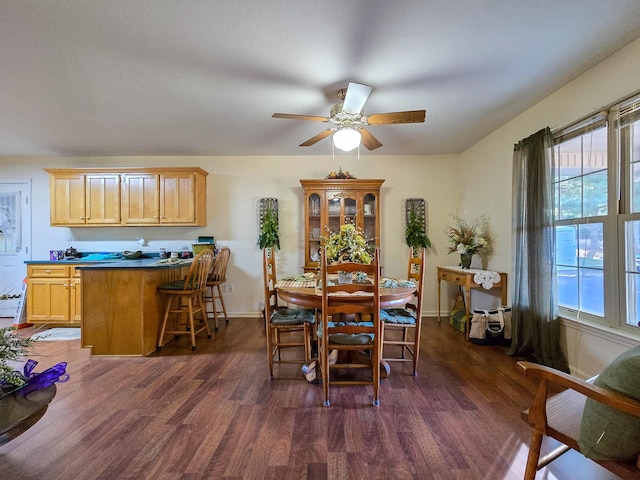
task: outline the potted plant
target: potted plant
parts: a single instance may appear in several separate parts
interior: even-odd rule
[[[267,248],[280,249],[278,214],[274,203],[268,202],[264,211],[261,216],[260,231],[257,245],[262,249]]]
[[[469,222],[457,214],[451,214],[455,225],[449,225],[446,230],[449,241],[448,253],[456,253],[460,254],[461,260],[461,265],[463,269],[469,269],[473,255],[487,253],[490,251],[490,244],[487,238],[489,226],[487,218],[483,215],[479,219]]]
[[[415,253],[421,247],[427,248],[431,247],[431,242],[425,231],[425,227],[421,218],[413,207],[409,210],[405,233],[405,239],[406,243],[409,247],[413,247]]]
[[[0,384],[4,390],[11,390],[22,386],[26,384],[27,380],[24,375],[13,367],[9,362],[17,362],[21,360],[27,352],[27,348],[31,345],[32,340],[28,339],[23,339],[15,334],[16,327],[0,328]]]

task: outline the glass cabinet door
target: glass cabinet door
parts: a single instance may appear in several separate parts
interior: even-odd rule
[[[321,245],[321,237],[324,235],[321,214],[321,200],[320,195],[316,193],[312,193],[308,198],[308,232],[309,238],[308,240],[307,263],[312,262],[317,262],[319,259],[319,252]]]
[[[377,231],[376,205],[377,197],[371,193],[365,193],[363,201],[363,217],[362,228],[364,236],[368,243],[373,246],[377,245],[376,239]]]
[[[331,233],[337,232],[341,226],[348,223],[353,224],[358,224],[357,218],[358,214],[357,202],[357,198],[353,195],[346,194],[342,192],[328,192],[327,197],[327,208],[328,220],[327,225]],[[329,231],[324,233],[328,235]]]

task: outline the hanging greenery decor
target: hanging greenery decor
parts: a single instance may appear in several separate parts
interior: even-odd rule
[[[431,247],[431,242],[425,231],[424,218],[418,214],[415,208],[411,205],[408,215],[405,233],[405,240],[407,245],[415,250],[422,247],[427,248]]]
[[[279,227],[277,205],[277,200],[273,199],[266,199],[264,211],[261,212],[260,221],[260,230],[257,244],[261,249],[268,248],[280,249]]]

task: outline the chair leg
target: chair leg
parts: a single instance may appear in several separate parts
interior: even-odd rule
[[[162,341],[164,337],[164,332],[165,332],[169,314],[171,308],[172,298],[169,294],[168,296],[167,294],[165,311],[162,324],[159,335],[156,350],[159,351],[162,347]]]
[[[213,315],[214,323],[214,330],[217,331],[218,329],[218,324],[217,320],[214,293],[212,286],[206,286],[204,295],[205,305],[211,305],[211,314]],[[209,312],[210,311],[206,310],[206,318],[209,319]]]
[[[540,432],[534,430],[532,436],[529,448],[529,452],[527,460],[525,473],[524,480],[534,480],[537,470],[538,463],[543,436]]]
[[[311,360],[311,328],[309,324],[305,322],[303,330],[304,340],[305,360],[305,364],[308,364]]]
[[[273,362],[272,341],[272,337],[273,333],[272,328],[269,321],[266,324],[266,339],[268,359],[269,371],[269,380],[273,379]]]
[[[195,331],[196,331],[194,323],[194,317],[193,300],[190,296],[187,300],[188,316],[189,318],[190,334],[192,346],[192,350],[196,350],[195,335]]]
[[[381,356],[381,348],[382,344],[380,341],[380,348],[376,348],[372,349],[372,360],[371,358],[372,366],[373,390],[374,395],[373,406],[379,406],[379,395],[380,373],[380,368],[381,364],[380,360]]]
[[[319,349],[321,366],[322,381],[323,385],[324,401],[324,406],[330,406],[329,395],[329,386],[330,380],[328,346],[323,337],[321,341],[322,345]]]
[[[413,356],[413,376],[417,378],[417,370],[419,357],[421,336],[421,321],[419,318],[414,329],[414,344],[413,349],[414,347]]]
[[[197,295],[197,301],[199,305],[199,309],[203,319],[203,323],[206,331],[207,333],[207,338],[211,338],[212,336],[211,331],[209,327],[208,321],[208,317],[206,311],[206,307],[205,303],[203,299],[203,295],[202,293]]]
[[[221,287],[220,285],[217,285],[218,295],[222,309],[221,313],[222,312],[226,323],[228,324],[228,318],[226,308],[222,294]]]

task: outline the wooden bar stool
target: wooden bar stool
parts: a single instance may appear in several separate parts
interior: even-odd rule
[[[215,258],[212,270],[207,281],[205,295],[205,303],[210,304],[214,320],[214,328],[218,331],[218,314],[222,314],[227,324],[228,322],[227,312],[221,289],[221,285],[227,282],[226,275],[227,267],[230,255],[230,249],[227,247],[223,247]],[[218,308],[216,300],[219,301],[220,305]]]
[[[166,306],[163,321],[159,335],[157,347],[158,352],[162,348],[165,335],[191,335],[192,350],[196,350],[195,336],[202,331],[207,331],[208,338],[212,338],[204,305],[203,298],[207,283],[207,279],[213,263],[213,250],[205,249],[195,257],[185,278],[170,283],[159,285],[157,290],[166,296]],[[174,329],[167,330],[168,317],[172,313],[176,314],[176,325]],[[194,318],[199,312],[202,320],[197,329]]]

